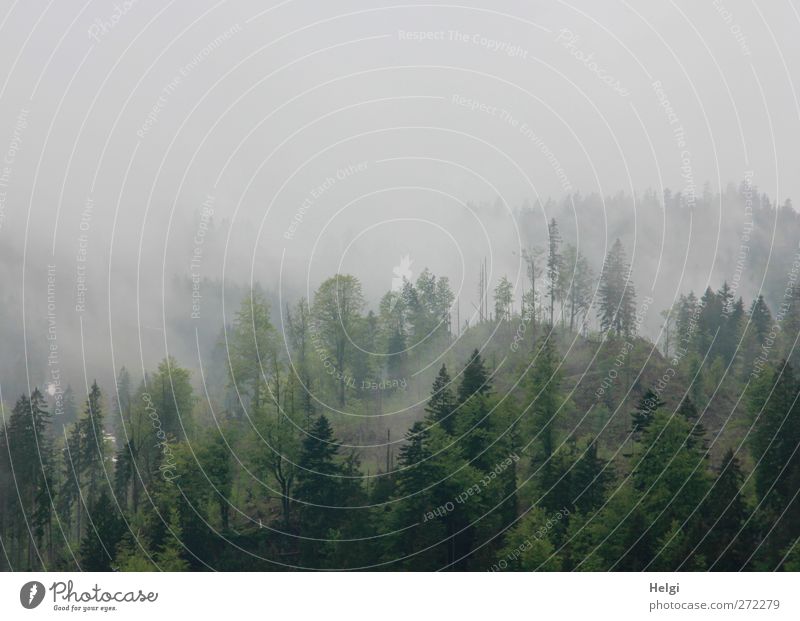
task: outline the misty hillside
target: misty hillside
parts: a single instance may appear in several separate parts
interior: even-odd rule
[[[601,265],[611,239],[621,238],[631,258],[632,280],[639,290],[653,298],[657,311],[645,315],[640,332],[657,341],[661,326],[660,310],[669,307],[681,293],[700,292],[728,281],[734,295],[749,299],[762,295],[773,310],[783,298],[789,268],[795,260],[800,223],[790,201],[779,207],[745,181],[737,187],[730,183],[723,194],[700,193],[689,206],[684,195],[666,190],[662,197],[649,192],[633,199],[620,193],[611,198],[572,196],[506,208],[502,203],[470,205],[502,254],[492,249],[481,250],[483,232],[461,242],[474,253],[463,256],[464,263],[445,246],[438,251],[432,240],[424,239],[425,253],[412,253],[413,241],[400,242],[386,266],[357,264],[346,267],[362,281],[369,308],[377,310],[381,295],[392,286],[395,269],[405,255],[411,260],[410,278],[427,267],[459,284],[451,320],[458,310],[464,325],[474,315],[480,266],[486,261],[488,285],[492,290],[504,275],[512,281],[517,307],[526,285],[524,250],[547,246],[547,222],[557,219],[563,241],[576,247],[595,268]],[[212,219],[204,248],[202,275],[194,291],[202,297],[202,314],[192,319],[193,287],[191,268],[137,281],[136,273],[111,267],[112,289],[107,289],[108,270],[90,272],[84,311],[77,314],[59,303],[59,339],[67,383],[82,384],[86,379],[71,371],[82,364],[84,351],[88,370],[105,382],[113,376],[106,363],[114,351],[115,365],[131,367],[156,364],[167,350],[191,369],[198,369],[197,342],[203,357],[212,353],[249,283],[246,279],[215,276],[212,266],[223,265],[225,228]],[[8,346],[0,361],[4,392],[15,394],[27,388],[23,350],[23,316],[27,325],[27,370],[32,385],[40,383],[46,371],[46,288],[26,289],[28,302],[23,315],[21,289],[11,286],[4,291],[0,335]],[[280,308],[308,295],[329,273],[322,272],[306,286],[288,274],[280,280],[284,290],[279,297],[278,283],[268,270],[252,275],[269,300],[273,321],[280,324]],[[0,248],[0,270],[6,283],[19,281],[22,249],[13,243]],[[58,270],[56,287],[61,300],[75,300],[77,285],[72,274]],[[80,342],[80,320],[90,324],[105,337]],[[27,273],[48,273],[39,257],[28,252]],[[183,236],[189,244],[195,232],[187,222]],[[452,227],[463,229],[456,214],[452,214]],[[433,251],[435,265],[422,261]],[[504,224],[508,217],[515,223],[512,229]]]
[[[800,571],[800,233],[798,144],[800,140],[800,9],[795,2],[638,2],[520,0],[400,3],[389,0],[199,0],[163,3],[102,0],[95,2],[6,2],[0,18],[0,570],[33,572],[368,571],[749,571]],[[629,597],[605,592],[622,620],[621,602],[660,611],[680,602],[670,591],[642,590]],[[361,594],[335,609],[356,619],[359,606],[371,617],[396,596],[390,585],[373,606]],[[42,604],[39,577],[19,591],[23,609]],[[452,617],[461,611],[440,595],[405,599],[441,600]],[[759,601],[779,602],[764,580]],[[231,611],[252,601],[217,598]]]
[[[702,282],[703,275],[674,260],[695,229],[716,220],[709,204],[689,208],[678,198],[663,208],[652,196],[637,207],[635,244],[643,245],[656,214],[677,231],[654,265],[657,280],[647,288],[648,260],[632,270],[623,230],[599,262],[600,246],[551,217],[540,245],[535,208],[518,213],[529,242],[520,253],[525,278],[498,277],[488,259],[473,274],[472,310],[457,296],[450,278],[425,268],[415,274],[409,256],[401,257],[389,289],[374,303],[358,275],[337,273],[322,281],[308,298],[282,299],[258,283],[251,289],[203,281],[202,291],[220,289],[227,297],[204,296],[203,309],[214,299],[226,304],[228,320],[219,325],[167,320],[165,337],[188,352],[184,362],[174,349],[141,376],[121,365],[115,379],[97,381],[85,358],[89,394],[59,375],[59,346],[49,348],[43,380],[15,401],[4,394],[1,526],[11,549],[7,567],[79,567],[99,570],[401,567],[476,569],[755,569],[792,564],[794,499],[786,497],[800,466],[792,449],[800,384],[793,373],[800,323],[799,261],[790,262],[792,230],[800,238],[796,215],[789,205],[775,210],[763,196],[750,214],[747,193],[729,191],[726,209],[744,206],[741,270],[700,290],[660,291],[661,280]],[[620,511],[649,520],[647,546],[634,545],[621,555],[606,530]],[[603,202],[574,197],[549,211],[581,210],[584,222]],[[641,525],[631,516],[614,537],[641,538]],[[39,516],[33,538],[20,531],[26,510]],[[198,284],[175,279],[171,293],[190,297]],[[777,258],[790,269],[781,275],[764,258]],[[524,543],[532,529],[543,533],[532,548]],[[60,528],[68,548],[50,538],[53,527]],[[327,537],[323,550],[307,541]],[[192,367],[192,345],[202,364]],[[731,485],[738,509],[730,513]],[[171,541],[163,529],[183,534]],[[661,276],[660,263],[675,270]],[[666,508],[658,498],[674,498]]]

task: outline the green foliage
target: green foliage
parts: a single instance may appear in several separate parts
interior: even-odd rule
[[[243,299],[240,307],[236,314],[226,343],[228,355],[230,379],[231,386],[236,390],[243,408],[248,404],[252,406],[254,413],[259,411],[263,400],[267,398],[264,379],[275,375],[277,362],[277,347],[275,330],[271,322],[269,306],[262,292],[255,288]]]
[[[440,424],[447,433],[452,433],[455,425],[455,420],[457,413],[457,404],[451,388],[452,382],[446,367],[443,363],[432,386],[430,399],[425,410],[431,422]]]
[[[383,297],[377,310],[367,311],[360,283],[353,276],[337,275],[321,284],[311,305],[302,300],[286,307],[285,335],[279,335],[271,322],[267,296],[257,289],[246,296],[226,335],[231,356],[218,359],[217,385],[203,385],[207,406],[196,405],[191,373],[169,357],[134,388],[129,372],[121,371],[107,412],[99,385],[93,382],[81,414],[56,431],[40,391],[20,397],[0,431],[0,531],[4,568],[146,571],[302,569],[509,570],[735,571],[798,568],[800,460],[800,385],[791,366],[770,357],[790,350],[789,335],[773,335],[775,322],[797,322],[794,297],[773,316],[764,299],[754,301],[749,318],[729,287],[683,296],[664,318],[670,332],[657,349],[644,338],[634,337],[636,318],[628,266],[620,243],[615,243],[603,270],[600,306],[601,337],[586,330],[591,269],[573,246],[561,247],[554,223],[546,266],[525,255],[534,287],[526,292],[523,311],[516,316],[510,280],[495,282],[495,322],[485,321],[450,339],[450,283],[427,270]],[[561,326],[536,326],[536,316],[555,316],[560,304]],[[238,407],[228,407],[236,390],[242,398]]]
[[[617,335],[631,336],[635,331],[635,289],[631,279],[630,270],[620,239],[616,239],[606,258],[600,280],[598,315],[602,331],[613,330]]]
[[[346,399],[346,388],[355,381],[350,372],[353,366],[353,357],[357,355],[354,343],[358,338],[364,301],[361,284],[354,276],[338,274],[322,283],[315,294],[312,310],[312,320],[311,339],[318,354],[322,353],[323,366],[330,377],[334,379],[338,388],[338,406],[344,407]]]
[[[556,524],[567,516],[560,512],[550,515],[542,509],[534,508],[527,512],[509,532],[504,547],[500,549],[497,562],[491,568],[497,570],[540,571],[558,571],[562,569],[561,560],[556,552],[556,547],[550,538],[552,532]]]
[[[115,506],[107,494],[103,492],[90,510],[91,522],[81,542],[80,549],[80,557],[81,569],[85,571],[111,571],[115,551],[124,534],[125,525]]]
[[[534,460],[544,462],[552,455],[555,445],[555,423],[558,411],[563,402],[559,394],[559,388],[561,374],[558,369],[559,362],[553,341],[551,337],[546,337],[542,343],[534,359],[534,365],[527,378],[527,393],[530,407],[527,419],[523,426],[523,436],[539,448],[533,452]]]
[[[490,394],[491,390],[491,383],[488,373],[478,350],[476,348],[462,372],[457,397],[457,401],[459,405],[463,404],[470,398],[474,396],[479,397],[484,397]]]

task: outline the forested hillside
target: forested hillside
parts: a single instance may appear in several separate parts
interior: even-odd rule
[[[797,339],[800,334],[800,261],[793,259],[800,228],[790,204],[777,210],[760,198],[749,259],[769,275],[764,293],[744,298],[741,274],[671,297],[640,282],[622,239],[616,239],[604,255],[579,249],[576,231],[562,232],[562,217],[533,235],[524,256],[525,282],[473,274],[478,303],[467,313],[447,276],[424,270],[411,279],[402,275],[374,308],[367,303],[358,274],[331,274],[311,295],[276,306],[273,295],[257,285],[243,297],[233,319],[220,333],[205,367],[193,370],[172,356],[142,376],[122,367],[115,383],[54,390],[47,382],[16,399],[5,393],[0,451],[0,565],[6,570],[273,570],[286,569],[493,570],[800,570],[800,417]],[[766,262],[763,244],[772,246],[778,263]],[[780,218],[780,239],[764,237]]]

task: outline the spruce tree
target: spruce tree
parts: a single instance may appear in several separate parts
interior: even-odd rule
[[[456,416],[455,412],[457,404],[451,388],[451,379],[444,364],[443,363],[432,385],[431,396],[425,409],[431,423],[439,423],[447,433],[452,434],[454,429]]]
[[[539,449],[534,460],[546,462],[552,454],[555,444],[554,422],[562,400],[559,393],[560,388],[561,374],[558,370],[559,361],[556,349],[551,338],[545,338],[535,357],[533,367],[526,382],[527,386],[527,399],[530,405],[527,423],[523,423],[522,428],[524,434],[532,441],[536,440]]]
[[[701,356],[708,354],[709,361],[713,361],[719,351],[719,331],[722,325],[723,317],[723,302],[711,288],[707,288],[700,300],[700,309],[696,334],[697,349]]]
[[[748,329],[748,333],[752,334],[757,343],[763,343],[770,330],[773,322],[771,313],[762,295],[760,295],[752,304],[750,311],[750,325]]]
[[[572,490],[571,494],[575,509],[584,514],[590,514],[599,509],[605,501],[606,493],[612,478],[611,471],[607,467],[607,463],[599,457],[596,439],[590,439],[588,443],[586,449],[576,462],[572,472],[571,483]]]
[[[390,541],[390,553],[393,558],[402,558],[416,551],[416,555],[399,563],[403,568],[433,570],[441,568],[447,558],[439,544],[446,537],[445,525],[442,521],[433,517],[431,512],[438,507],[437,489],[447,473],[441,471],[438,460],[433,457],[430,445],[432,431],[421,421],[416,421],[406,434],[406,442],[399,451],[396,493],[398,497],[391,510],[391,529],[397,533]]]
[[[785,549],[800,535],[800,499],[796,493],[800,482],[800,415],[800,387],[789,364],[782,361],[772,375],[764,373],[755,384],[751,401],[751,410],[754,419],[750,442],[752,458],[756,463],[754,471],[756,493],[760,501],[760,507],[756,522],[760,526],[764,539],[760,544],[757,561],[759,568],[772,570],[777,568],[782,561]]]
[[[797,449],[800,432],[800,407],[796,401],[799,389],[792,367],[785,363],[781,363],[771,376],[765,373],[754,389],[751,399],[751,410],[754,420],[750,442],[752,455],[756,462],[755,473],[756,494],[767,504],[774,504],[776,508],[785,506],[785,502],[795,494],[790,485],[800,467],[800,453]]]
[[[336,458],[340,447],[334,437],[333,430],[326,416],[322,413],[314,422],[302,442],[298,462],[297,483],[295,490],[295,498],[302,503],[300,512],[303,537],[325,540],[330,530],[337,528],[341,516],[337,509],[331,508],[339,506],[340,477],[342,469]],[[301,541],[301,555],[304,562],[312,567],[317,564],[316,553],[320,544],[309,539]]]
[[[100,483],[105,480],[106,473],[105,469],[106,447],[103,410],[101,400],[101,392],[95,380],[92,385],[87,400],[84,416],[77,425],[84,427],[81,432],[82,444],[81,449],[80,464],[85,474],[85,479],[88,486],[85,501],[89,506],[93,505],[98,496]]]
[[[598,314],[602,331],[612,330],[618,335],[631,336],[635,331],[636,314],[635,299],[635,289],[630,277],[630,270],[621,241],[617,238],[606,258],[601,275]]]
[[[748,505],[742,493],[744,477],[741,466],[732,449],[729,449],[724,456],[715,482],[700,511],[703,520],[699,535],[703,538],[698,550],[693,553],[701,554],[705,558],[708,569],[718,571],[739,571],[747,569],[747,562],[756,545],[754,528],[749,520],[752,510]]]
[[[690,445],[687,440],[691,435],[691,427],[684,418],[663,410],[656,410],[652,420],[642,435],[642,451],[633,460],[632,476],[636,489],[643,494],[642,504],[653,539],[658,542],[669,532],[676,520],[680,524],[692,517],[686,528],[693,528],[701,517],[696,510],[705,496],[709,486],[709,478],[704,466],[704,453],[699,447]]]
[[[635,409],[631,414],[632,423],[631,428],[634,440],[639,440],[644,431],[648,428],[657,410],[665,405],[654,391],[648,389],[640,399]]]
[[[691,426],[691,434],[687,441],[690,447],[697,447],[705,451],[707,447],[706,444],[706,430],[700,419],[696,406],[688,394],[682,400],[677,409],[677,413],[683,417]]]
[[[16,564],[18,568],[34,569],[44,562],[40,549],[45,532],[50,527],[52,512],[52,500],[55,490],[50,488],[54,478],[52,442],[48,432],[51,416],[47,409],[46,401],[37,387],[28,398],[23,395],[17,402],[12,412],[6,432],[9,465],[12,470],[17,492],[11,499],[12,511],[16,511],[18,516],[15,532],[18,555]],[[25,549],[26,556],[21,555]]]
[[[698,302],[696,297],[692,291],[687,296],[681,295],[678,304],[676,316],[676,329],[677,333],[676,344],[676,353],[680,353],[685,354],[696,351],[696,334],[697,330],[696,325],[698,312]]]
[[[66,427],[76,421],[78,417],[78,411],[75,402],[74,392],[71,386],[68,384],[62,396],[62,410],[63,416],[62,421],[62,426]]]
[[[470,397],[477,396],[488,396],[491,392],[491,384],[488,373],[485,368],[479,352],[476,348],[471,355],[469,360],[464,369],[458,391],[458,397],[457,401],[459,405],[465,403]]]
[[[104,490],[95,503],[90,508],[89,517],[91,522],[80,544],[80,555],[81,571],[110,571],[115,557],[115,552],[125,532],[125,525],[116,508]]]
[[[561,256],[559,252],[561,241],[561,237],[556,220],[552,218],[548,226],[548,243],[547,274],[548,280],[547,287],[547,291],[549,299],[549,315],[551,327],[554,324],[554,315],[555,301],[559,291],[559,287],[561,268]]]

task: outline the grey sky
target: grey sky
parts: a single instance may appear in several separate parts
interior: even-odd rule
[[[468,309],[475,290],[474,268],[484,255],[495,261],[495,273],[518,279],[520,235],[510,208],[575,191],[605,195],[671,188],[688,194],[739,182],[750,170],[759,189],[778,201],[800,196],[797,150],[800,114],[794,77],[800,74],[800,10],[789,1],[575,2],[418,2],[289,0],[284,2],[54,2],[2,0],[0,10],[0,146],[7,159],[0,215],[0,269],[8,298],[20,303],[25,285],[28,319],[40,322],[48,263],[57,265],[59,341],[77,357],[81,316],[101,335],[90,346],[108,360],[113,336],[136,362],[140,339],[148,362],[161,357],[170,345],[163,317],[184,314],[186,299],[172,299],[174,277],[189,275],[204,203],[213,209],[213,224],[203,241],[196,273],[205,277],[248,282],[252,266],[256,279],[273,288],[281,277],[286,296],[305,294],[340,267],[363,278],[371,303],[389,287],[399,256],[410,255],[415,271],[427,266],[450,277]],[[634,236],[628,252],[643,258],[650,248]],[[77,312],[79,281],[86,285],[87,312]],[[713,249],[718,232],[712,229],[694,243]],[[700,269],[690,286],[702,285],[709,276]],[[465,203],[494,205],[498,208],[474,210]],[[605,232],[603,220],[590,225]]]

